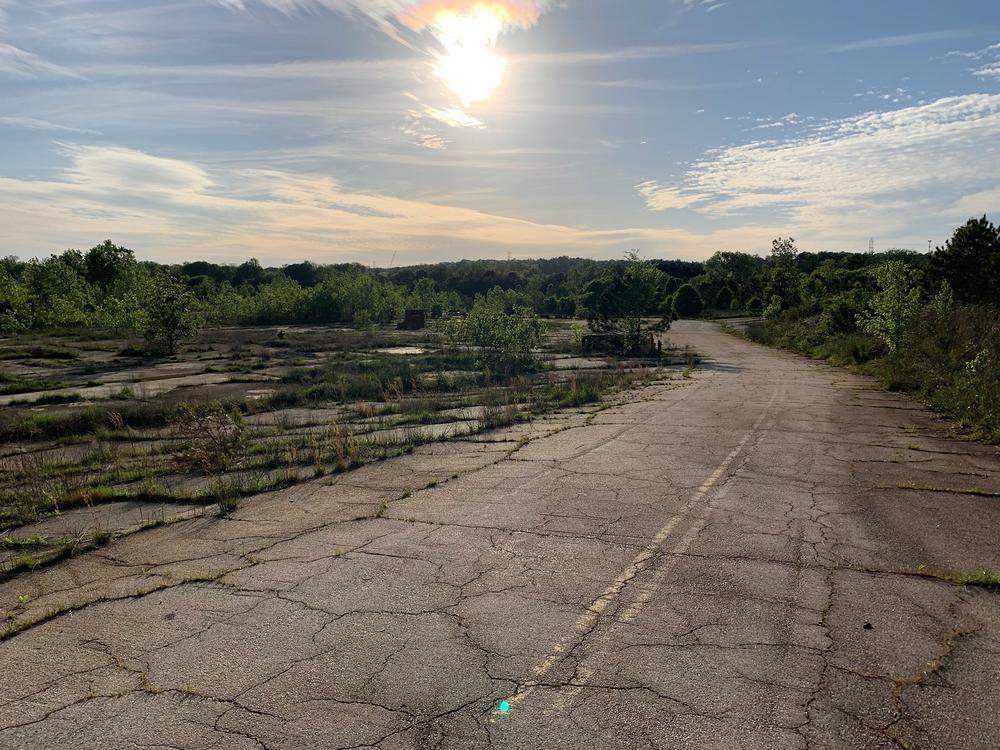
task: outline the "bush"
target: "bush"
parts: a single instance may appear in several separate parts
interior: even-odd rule
[[[182,340],[191,336],[198,330],[199,320],[194,310],[195,299],[185,286],[166,275],[162,275],[154,281],[147,304],[143,335],[154,349],[165,354],[174,354],[178,343]]]
[[[175,451],[175,458],[180,465],[186,468],[199,470],[205,474],[218,474],[236,467],[243,461],[246,445],[246,430],[244,421],[238,409],[228,410],[218,401],[198,403],[184,403],[179,406],[175,434],[179,441]]]
[[[684,284],[677,291],[674,301],[674,312],[680,318],[691,318],[696,317],[701,314],[704,308],[703,300],[697,290],[689,284]]]
[[[923,310],[911,323],[907,332],[908,347],[887,359],[875,373],[887,386],[913,393],[942,411],[954,417],[981,436],[993,441],[1000,441],[1000,311],[991,306],[967,306],[941,311],[930,308]]]
[[[475,350],[478,366],[490,374],[507,376],[534,368],[537,364],[537,359],[533,350],[540,345],[545,329],[543,322],[531,311],[514,303],[509,293],[499,288],[494,288],[485,297],[481,296],[477,298],[466,320],[450,320],[440,329],[451,342],[461,342]]]
[[[642,259],[635,250],[626,254],[625,265],[606,272],[587,284],[580,299],[580,305],[587,318],[590,329],[595,333],[621,342],[624,353],[646,355],[650,354],[651,329],[646,324],[644,318],[658,313],[662,303],[663,291],[667,284],[668,278],[653,262]],[[661,330],[669,329],[670,319],[665,316],[660,323]]]

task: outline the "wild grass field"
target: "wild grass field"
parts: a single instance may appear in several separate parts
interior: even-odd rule
[[[667,351],[662,359],[610,359],[578,356],[571,321],[548,321],[533,366],[509,375],[486,374],[477,351],[448,344],[442,335],[428,330],[411,332],[382,327],[305,326],[204,329],[172,357],[148,357],[141,341],[80,332],[24,335],[0,340],[0,551],[0,576],[10,576],[106,542],[116,535],[199,513],[226,513],[259,494],[332,475],[407,452],[430,442],[463,439],[560,409],[596,403],[607,393],[664,377],[665,368],[687,366],[691,353]]]

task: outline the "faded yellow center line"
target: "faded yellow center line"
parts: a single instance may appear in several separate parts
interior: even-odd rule
[[[524,684],[524,689],[507,698],[508,710],[514,709],[528,699],[543,680],[577,642],[594,628],[600,616],[612,603],[616,602],[625,586],[639,574],[648,568],[651,561],[677,526],[720,480],[735,460],[770,416],[769,408],[777,398],[777,389],[749,431],[704,482],[697,488],[688,501],[657,533],[622,572],[615,578],[602,594],[592,601],[570,631],[552,650],[544,660],[533,669],[531,679]],[[635,618],[651,598],[658,586],[648,586],[641,591],[638,598],[620,617],[621,621],[628,622]],[[666,553],[674,555],[682,554],[690,545],[702,528],[696,524]],[[592,674],[592,670],[585,668],[579,676],[576,693],[580,690]],[[493,719],[502,714],[498,711],[494,711]]]

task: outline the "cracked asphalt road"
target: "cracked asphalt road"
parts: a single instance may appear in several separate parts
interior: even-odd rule
[[[669,335],[710,357],[693,375],[629,392],[607,409],[567,413],[470,441],[424,446],[416,454],[255,499],[229,519],[200,518],[122,538],[100,551],[0,584],[0,603],[10,611],[23,593],[32,598],[16,619],[23,630],[0,641],[0,748],[148,749],[423,748],[1000,748],[1000,597],[916,574],[918,566],[944,574],[1000,565],[1000,465],[997,449],[948,438],[941,422],[917,405],[850,373],[731,338],[708,323],[682,322]]]

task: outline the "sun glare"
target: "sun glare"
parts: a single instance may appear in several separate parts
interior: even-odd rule
[[[492,50],[503,27],[502,19],[488,9],[480,7],[469,14],[441,13],[435,21],[435,33],[444,50],[439,56],[433,72],[442,80],[467,104],[483,100],[492,95],[502,81],[507,62]]]

